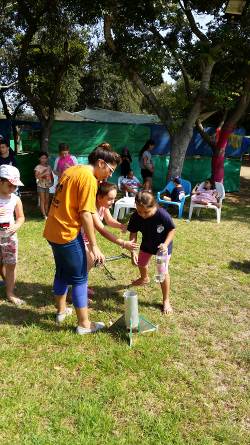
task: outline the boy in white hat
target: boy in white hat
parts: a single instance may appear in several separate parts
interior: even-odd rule
[[[24,216],[22,203],[19,197],[14,194],[17,187],[23,185],[20,179],[20,173],[16,167],[9,165],[1,165],[0,168],[0,264],[5,280],[7,299],[12,303],[19,305],[24,303],[24,301],[14,295],[14,290],[16,275],[16,269],[18,250],[18,241],[16,232],[21,227],[25,220]]]

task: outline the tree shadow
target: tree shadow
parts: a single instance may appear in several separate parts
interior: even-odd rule
[[[70,327],[66,325],[59,326],[55,324],[55,313],[40,313],[36,311],[26,307],[25,305],[21,306],[15,306],[10,303],[6,302],[1,304],[0,317],[0,325],[28,326],[35,325],[44,330],[52,332],[68,331]]]
[[[114,308],[112,302],[116,304],[115,311],[118,311],[123,308],[124,301],[123,297],[119,291],[125,291],[127,288],[127,286],[121,285],[116,285],[112,287],[105,287],[97,286],[93,285],[92,287],[95,293],[93,300],[93,302],[90,307],[97,311],[102,311],[110,313],[114,312]]]
[[[26,304],[32,306],[36,308],[45,307],[54,304],[54,302],[52,286],[46,285],[39,283],[29,283],[17,280],[16,285],[16,290],[17,296],[25,300]],[[5,295],[5,289],[3,286],[0,291],[1,296]]]
[[[241,262],[234,261],[230,261],[229,266],[230,269],[233,269],[240,270],[245,273],[248,274],[250,273],[250,261],[245,260]]]

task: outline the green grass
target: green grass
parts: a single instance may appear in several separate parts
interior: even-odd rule
[[[17,284],[17,294],[28,302],[26,306],[19,308],[10,305],[3,299],[4,293],[2,288],[0,318],[1,323],[0,398],[0,443],[4,445],[67,445],[92,444],[147,445],[212,445],[216,444],[243,445],[250,443],[248,413],[249,353],[247,349],[249,326],[247,317],[250,282],[249,217],[249,204],[234,206],[227,201],[223,208],[222,222],[218,226],[213,214],[204,212],[199,220],[194,218],[190,225],[183,220],[177,221],[177,230],[171,266],[171,298],[175,313],[170,318],[160,314],[161,295],[159,286],[152,281],[150,285],[138,290],[140,312],[159,327],[159,332],[137,336],[134,346],[130,349],[122,333],[106,331],[95,335],[81,337],[74,334],[76,320],[74,315],[59,329],[55,324],[51,285],[53,277],[53,262],[50,248],[42,237],[43,223],[31,206],[26,210],[27,222],[19,232],[20,250]],[[99,268],[90,273],[90,284],[97,292],[91,311],[91,320],[103,321],[108,325],[123,313],[123,292],[133,277],[137,277],[137,271],[127,259],[106,264],[117,280],[113,281]],[[121,253],[120,249],[100,238],[99,243],[106,255]],[[152,261],[150,273],[154,275],[154,265]]]

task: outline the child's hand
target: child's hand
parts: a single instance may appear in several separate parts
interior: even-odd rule
[[[131,253],[131,259],[132,265],[137,266],[138,264],[138,256],[137,252],[133,251]]]
[[[161,243],[158,247],[159,250],[164,254],[168,254],[168,245],[164,244],[166,243]]]
[[[15,224],[10,225],[6,230],[5,233],[9,235],[10,236],[11,236],[16,233],[16,232],[19,228],[19,225]]]
[[[136,248],[137,250],[139,246],[136,242],[132,241],[124,241],[124,248],[127,249],[127,250],[132,252],[133,255],[133,252]]]
[[[6,209],[4,207],[0,207],[0,216],[7,214],[6,213]]]

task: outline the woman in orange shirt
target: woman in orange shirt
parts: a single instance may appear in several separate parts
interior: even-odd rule
[[[110,177],[120,162],[120,156],[112,150],[109,144],[103,143],[88,156],[89,164],[72,166],[64,172],[58,184],[50,209],[44,232],[44,236],[51,245],[55,261],[56,269],[53,287],[56,301],[57,310],[56,321],[60,323],[73,312],[66,306],[66,298],[69,285],[72,285],[72,299],[78,319],[77,333],[81,335],[94,332],[104,327],[104,323],[90,323],[88,316],[87,279],[87,263],[84,243],[81,234],[81,227],[88,238],[90,250],[96,263],[104,263],[104,256],[97,245],[92,215],[96,213],[96,195],[98,182]]]

